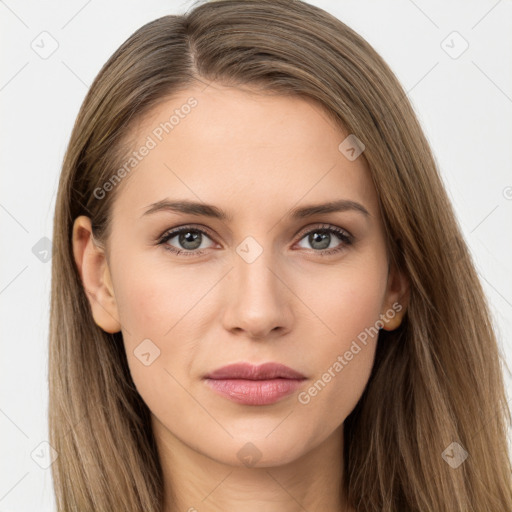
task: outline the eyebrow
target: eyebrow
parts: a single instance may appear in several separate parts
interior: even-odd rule
[[[142,216],[149,215],[158,212],[164,211],[210,217],[224,221],[233,221],[233,216],[213,205],[188,200],[170,201],[166,199],[149,205],[148,209],[144,212]],[[371,216],[368,210],[361,204],[351,200],[341,199],[334,201],[295,208],[291,210],[287,216],[293,219],[301,219],[320,214],[349,211],[355,211],[360,213],[367,217]]]

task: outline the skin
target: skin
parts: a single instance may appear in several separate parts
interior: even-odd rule
[[[351,345],[358,335],[385,315],[385,330],[398,327],[405,311],[408,286],[406,278],[389,265],[377,196],[363,155],[350,162],[337,147],[346,137],[315,102],[297,97],[273,95],[215,84],[190,88],[157,107],[134,131],[135,149],[140,147],[155,127],[193,96],[199,104],[146,156],[119,186],[113,208],[112,234],[103,250],[92,241],[89,218],[82,216],[75,220],[73,235],[75,259],[88,295],[95,322],[108,333],[122,331],[131,374],[138,390],[150,410],[164,474],[167,512],[194,510],[208,511],[229,510],[249,511],[350,510],[338,488],[343,474],[343,422],[357,403],[367,383],[373,363],[377,337],[369,337],[367,343],[307,405],[298,402],[298,392],[309,389]],[[307,376],[299,391],[270,406],[240,405],[211,391],[202,379],[206,373],[227,364],[238,362],[281,362]],[[199,256],[175,255],[156,242],[167,229],[191,225],[208,229],[211,233],[203,236]],[[168,211],[142,215],[152,203],[165,199],[189,199],[215,205],[234,216],[230,221]],[[321,214],[294,220],[287,216],[292,208],[346,198],[361,204],[370,212],[368,217],[354,210]],[[344,247],[339,253],[320,257],[322,246],[307,235],[321,224],[343,228],[355,238],[349,246],[332,233],[329,248]],[[150,339],[161,353],[148,367],[133,353],[144,339]],[[250,235],[263,250],[251,264],[241,257],[236,248]],[[251,465],[244,464],[240,455],[247,450],[257,453]],[[386,313],[396,301],[403,307],[391,320]],[[185,250],[176,235],[166,244]]]

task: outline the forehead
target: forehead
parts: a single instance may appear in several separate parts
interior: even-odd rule
[[[154,108],[133,130],[131,144],[133,167],[127,165],[127,177],[120,188],[116,207],[123,209],[129,207],[141,213],[148,204],[167,198],[187,198],[215,204],[232,203],[247,213],[252,207],[257,213],[263,206],[287,208],[296,205],[303,197],[306,202],[343,198],[364,201],[369,209],[376,209],[376,196],[364,155],[354,160],[348,159],[339,147],[349,134],[336,124],[316,101],[303,97],[271,94],[260,91],[211,84],[206,87],[202,84],[175,94]]]

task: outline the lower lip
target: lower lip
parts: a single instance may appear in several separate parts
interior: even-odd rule
[[[287,379],[281,378],[265,380],[229,379],[212,379],[206,378],[206,383],[216,392],[237,403],[248,405],[266,405],[274,403],[296,391],[301,385],[304,379]]]

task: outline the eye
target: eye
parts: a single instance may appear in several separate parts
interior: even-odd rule
[[[161,236],[157,243],[173,253],[186,256],[195,256],[200,255],[213,246],[205,245],[206,239],[212,241],[211,237],[205,229],[192,226],[184,226],[179,228],[168,231]],[[322,256],[332,255],[339,252],[353,243],[353,239],[352,235],[343,229],[335,226],[323,224],[302,233],[299,244],[300,247],[304,248],[301,242],[305,239],[310,245],[312,251]],[[336,239],[339,243],[336,246]],[[174,243],[169,243],[175,239]]]
[[[327,225],[322,225],[303,233],[301,241],[305,239],[307,243],[309,243],[313,250],[321,255],[329,255],[337,253],[353,243],[353,238],[351,234],[344,230],[335,226]],[[342,242],[336,245],[336,239]]]
[[[164,245],[164,248],[176,254],[193,255],[198,255],[203,254],[203,251],[197,249],[206,249],[210,247],[203,245],[205,237],[211,240],[210,238],[205,230],[189,226],[186,226],[167,232],[159,239],[158,244]],[[179,246],[177,247],[169,243],[172,239],[176,239],[175,243]]]

